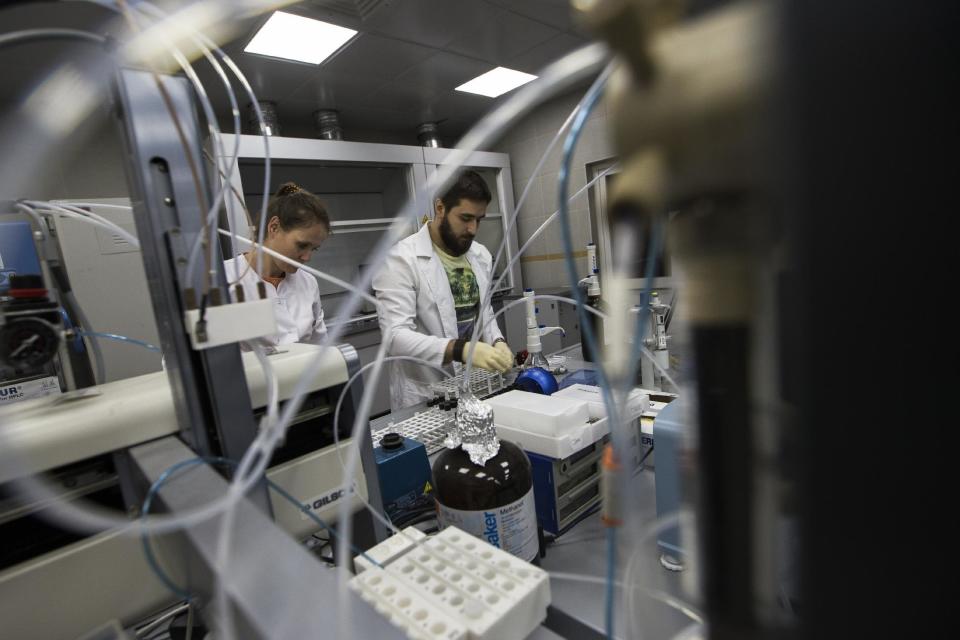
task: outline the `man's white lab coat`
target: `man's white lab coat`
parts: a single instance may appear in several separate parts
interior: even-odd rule
[[[425,360],[440,367],[448,341],[458,338],[456,312],[446,272],[434,250],[427,223],[418,232],[398,242],[392,249],[372,282],[378,301],[379,323],[384,339],[391,339],[387,354],[412,356]],[[393,411],[430,398],[429,384],[446,377],[435,369],[407,361],[389,362],[391,402]],[[475,240],[465,256],[470,264],[477,282],[481,301],[485,299],[490,285],[492,262],[491,253]],[[483,324],[480,339],[491,344],[502,335],[488,303],[479,314]],[[453,375],[462,366],[455,362],[454,367],[446,366],[447,375]]]
[[[276,346],[298,342],[319,344],[327,335],[317,280],[313,275],[298,270],[294,273],[287,273],[277,287],[265,282],[267,297],[273,301],[275,316],[279,333],[272,336],[266,336],[260,339],[263,344]],[[242,255],[224,262],[224,271],[229,285],[231,298],[235,300],[234,285],[239,281],[243,286],[246,301],[259,299],[257,285],[262,280],[252,266],[248,269],[248,262]]]

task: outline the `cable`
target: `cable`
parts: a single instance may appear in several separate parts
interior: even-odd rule
[[[67,206],[41,201],[26,200],[21,202],[35,208],[42,215],[52,215],[57,214],[98,226],[118,235],[134,247],[140,248],[139,240],[132,234],[118,225],[94,213],[77,209],[75,210]]]
[[[264,185],[263,190],[265,194],[270,192],[271,166],[271,161],[269,141],[270,136],[266,134],[267,129],[259,103],[247,79],[230,57],[226,54],[212,41],[201,33],[196,32],[187,26],[186,28],[191,31],[196,42],[214,51],[217,55],[236,77],[251,101],[259,127],[264,148]],[[262,246],[265,233],[268,198],[264,198],[261,204],[261,208],[258,227],[258,243]],[[140,2],[136,7],[151,12],[156,17],[167,17],[164,13],[154,5],[148,2]],[[262,271],[263,252],[257,252],[257,272]],[[240,128],[235,117],[236,150],[239,144]],[[237,157],[235,153],[231,167],[235,170]],[[237,193],[239,202],[243,203],[243,198]],[[189,263],[187,273],[191,273],[192,269]],[[195,252],[191,248],[191,260]],[[233,176],[233,169],[229,174]],[[229,179],[225,181],[232,184]]]
[[[103,338],[115,341],[127,343],[142,347],[148,350],[160,353],[161,349],[154,345],[144,341],[116,334],[92,331],[82,331],[77,331],[78,335],[86,337],[94,337]]]
[[[245,203],[244,196],[231,182],[230,187],[231,192],[237,199],[245,215],[248,227],[253,227],[254,223],[248,208]],[[237,279],[238,282],[243,280],[249,270],[253,269],[253,264],[247,259],[246,266]],[[203,154],[212,164],[216,164],[216,160],[212,157],[206,149],[203,149]],[[218,172],[221,178],[229,182],[230,178],[218,167]],[[234,255],[237,255],[236,248],[237,236],[233,234],[232,238]],[[222,229],[217,230],[222,233]],[[259,251],[259,247],[254,249]]]
[[[139,638],[147,636],[164,622],[173,618],[187,610],[190,604],[180,604],[171,610],[163,613],[139,629],[134,631],[136,637]]]

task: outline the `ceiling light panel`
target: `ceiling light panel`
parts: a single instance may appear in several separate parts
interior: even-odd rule
[[[357,31],[328,23],[284,12],[277,11],[270,17],[244,49],[246,53],[256,54],[318,65],[355,36]]]
[[[537,76],[502,67],[498,67],[479,76],[456,88],[457,91],[472,93],[492,97],[497,97],[537,78]]]

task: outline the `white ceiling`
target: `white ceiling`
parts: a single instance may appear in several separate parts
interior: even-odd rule
[[[455,87],[499,65],[531,73],[588,41],[570,18],[569,0],[309,0],[285,9],[356,29],[361,34],[320,67],[248,55],[241,51],[265,17],[243,23],[241,35],[223,48],[242,68],[260,99],[276,101],[284,134],[311,135],[313,112],[320,108],[338,109],[348,137],[351,130],[378,131],[407,135],[413,144],[418,123],[440,120],[442,137],[452,141],[496,103],[493,99],[453,91]],[[54,13],[47,2],[0,10],[0,32],[35,26],[68,26],[101,30],[111,14],[85,3],[57,3]],[[0,100],[11,101],[64,53],[63,45],[30,45],[0,52],[0,67],[5,75]],[[214,73],[200,63],[197,68],[221,117],[228,113],[228,99]],[[238,97],[242,106],[248,103],[247,97]]]

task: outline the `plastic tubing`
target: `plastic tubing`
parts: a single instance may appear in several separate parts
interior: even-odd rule
[[[231,105],[236,137],[226,176],[213,204],[204,219],[210,231],[208,242],[210,268],[215,274],[216,266],[212,264],[213,246],[215,239],[215,219],[221,202],[225,202],[232,228],[232,200],[225,195],[231,187],[231,179],[237,167],[240,139],[239,111],[232,85],[221,67],[211,55],[211,49],[233,73],[250,98],[262,132],[264,128],[262,112],[249,83],[234,62],[212,41],[183,23],[179,15],[170,15],[148,2],[141,2],[129,8],[160,19],[176,22],[180,28],[188,33],[223,82]],[[171,46],[172,54],[188,76],[197,91],[211,130],[211,136],[217,146],[218,154],[221,158],[225,155],[217,122],[203,87],[189,63],[179,50]],[[191,281],[204,236],[199,234],[190,249],[186,274],[187,281]],[[268,135],[263,137],[265,160],[264,193],[269,191],[270,172],[271,168]],[[104,0],[93,0],[98,4],[116,11],[121,11],[117,4]],[[262,203],[259,229],[263,228],[266,215],[267,201],[266,197]],[[258,253],[259,270],[262,265],[262,254]],[[236,239],[232,242],[236,250]],[[262,232],[259,238],[262,244]]]
[[[495,272],[506,248],[508,236],[516,222],[517,218],[536,177],[556,144],[571,124],[586,98],[586,94],[570,113],[561,125],[543,153],[509,217],[507,228],[491,269],[491,273]],[[594,82],[592,86],[605,83],[614,67],[611,63],[600,74]],[[501,277],[497,282],[497,287],[514,262],[512,260],[502,273]],[[488,294],[486,303],[488,303],[496,287],[492,287]],[[612,166],[603,172],[604,175],[614,168]],[[581,193],[585,189],[580,189],[571,199]],[[596,177],[590,184],[596,181]]]
[[[551,224],[558,218],[559,209],[554,212],[539,226],[525,243],[521,246],[516,255],[512,257],[492,288],[497,288],[502,280],[514,265],[533,243],[546,229]],[[571,202],[585,192],[609,173],[617,169],[618,165],[614,164],[596,176],[569,198]]]
[[[98,338],[95,336],[88,339],[90,350],[93,354],[97,380],[101,384],[106,382],[105,360],[101,350]],[[69,301],[77,317],[74,319],[81,329],[85,328],[92,331],[93,327],[76,298],[73,292],[69,291],[65,295]]]
[[[376,246],[371,264],[379,266],[402,231],[405,222],[414,216],[424,198],[439,190],[450,181],[458,167],[465,163],[470,154],[497,138],[506,127],[542,101],[564,90],[606,62],[608,51],[602,44],[590,44],[569,54],[545,68],[538,79],[523,87],[481,119],[460,142],[460,148],[454,150],[448,160],[413,198],[409,199],[391,227],[392,232]],[[130,521],[93,506],[82,508],[57,501],[54,493],[49,490],[40,494],[59,503],[49,514],[65,526],[92,532],[117,527],[124,531],[131,530]],[[156,516],[150,519],[149,528],[154,534],[171,531],[200,522],[220,513],[233,503],[228,499],[222,499],[199,508],[173,516]],[[307,385],[321,363],[318,358],[304,373],[291,398],[284,406],[278,429],[282,432],[298,411],[307,392]],[[369,269],[340,310],[347,317],[356,310],[363,291],[369,286],[375,269]],[[244,457],[260,457],[258,466],[265,468],[271,451],[252,446]],[[15,481],[18,489],[36,495],[37,484],[27,482],[22,477]],[[325,345],[336,343],[342,332],[336,327],[328,333]],[[255,444],[263,443],[263,433]]]
[[[491,275],[495,272],[509,240],[509,233],[516,222],[520,210],[524,203],[535,178],[539,172],[553,148],[559,140],[564,132],[574,119],[596,87],[602,87],[606,82],[614,67],[614,63],[610,63],[601,72],[585,95],[564,121],[541,156],[534,170],[512,212],[510,212],[506,230],[491,269]],[[472,367],[473,352],[481,334],[476,324],[470,341],[464,379],[464,384],[468,384]],[[484,309],[489,304],[493,294],[499,287],[502,280],[516,262],[517,255],[507,265],[495,285],[490,287],[485,298],[482,302],[480,309]],[[522,249],[518,254],[522,254]]]
[[[80,220],[103,228],[119,235],[127,242],[136,247],[140,247],[138,238],[114,223],[96,214],[71,207],[67,205],[62,205],[41,201],[25,200],[24,203],[35,208],[41,215],[61,214],[67,217]]]
[[[207,260],[211,279],[215,278],[216,268],[213,259],[217,227],[215,218],[219,211],[219,205],[228,189],[233,189],[232,176],[236,169],[240,139],[239,111],[234,93],[229,80],[206,46],[194,35],[193,40],[220,78],[230,99],[236,135],[232,155],[226,168],[219,166],[221,162],[226,163],[224,148],[216,120],[203,87],[189,63],[178,50],[172,47],[174,57],[194,85],[204,109],[211,135],[218,151],[218,157],[214,162],[223,177],[220,190],[205,220],[209,232]],[[277,418],[277,381],[263,351],[256,345],[254,351],[262,366],[268,383],[268,413],[261,425],[271,430]],[[228,508],[221,523],[218,556],[218,565],[220,572],[224,568],[228,554],[234,510]],[[233,254],[237,255],[237,237],[234,229],[233,202],[231,198],[226,198],[229,232],[232,242]],[[202,232],[197,237],[191,249],[186,277],[191,282],[195,264],[203,238]],[[234,66],[233,71],[245,82],[239,70]],[[224,597],[222,590],[218,588],[218,600]],[[228,618],[225,622],[228,629],[233,623]],[[269,175],[269,155],[267,161],[267,175]],[[233,499],[239,499],[238,495],[234,492]],[[227,57],[218,49],[219,55]],[[258,255],[262,262],[262,251]]]
[[[353,475],[356,469],[356,461],[359,456],[359,440],[351,434],[352,441],[358,442],[358,447],[350,449],[350,455],[356,449],[357,455],[345,462],[340,448],[339,429],[339,419],[342,403],[350,387],[365,371],[374,366],[379,362],[384,363],[395,361],[408,361],[418,363],[446,374],[444,369],[425,360],[411,356],[384,356],[363,366],[349,378],[339,396],[334,413],[334,441],[339,462],[344,473],[344,487],[348,482],[353,486]],[[395,533],[401,533],[385,515],[380,513],[360,495],[356,494],[356,498],[370,511],[373,517]]]
[[[129,520],[110,516],[108,511],[101,509],[92,509],[88,511],[63,504],[51,511],[50,515],[66,526],[82,530],[93,531],[114,527],[128,528]],[[171,531],[190,523],[199,522],[219,512],[219,509],[203,509],[176,517],[156,519],[157,528],[165,528]],[[31,482],[30,476],[22,476],[16,484],[21,491],[56,500],[56,494],[48,489],[39,481]],[[4,40],[4,44],[12,42],[13,34],[7,34]],[[135,39],[141,41],[150,37],[155,37],[155,32]],[[17,39],[21,42],[29,37],[25,34],[18,34]],[[36,34],[36,38],[48,37],[49,33]],[[31,488],[39,490],[31,492]]]
[[[58,40],[73,40],[84,41],[99,45],[106,45],[107,39],[102,35],[86,31],[70,29],[50,28],[37,28],[17,31],[0,35],[0,48],[37,41]]]
[[[584,99],[564,144],[560,170],[558,177],[559,212],[564,249],[564,260],[580,317],[582,333],[585,341],[594,353],[599,353],[596,337],[584,312],[583,293],[578,286],[577,270],[573,258],[573,245],[567,196],[570,167],[574,150],[587,118],[599,99],[605,86],[605,81],[591,87]],[[609,425],[611,437],[615,450],[624,451],[626,448],[627,436],[620,427],[620,421],[614,394],[603,367],[598,365],[597,371],[604,400],[609,418]],[[610,527],[607,538],[608,558],[605,615],[606,634],[608,638],[613,638],[613,586],[617,537],[615,528]],[[624,495],[628,488],[625,480],[620,483],[619,491]]]
[[[216,164],[218,171],[222,170],[221,163],[225,165],[228,179],[222,181],[206,218],[206,223],[209,229],[208,246],[208,257],[211,279],[215,278],[217,267],[214,260],[216,236],[216,219],[222,202],[226,207],[229,226],[233,231],[233,200],[226,195],[232,185],[231,180],[237,166],[240,141],[239,135],[235,136],[233,151],[229,159],[225,155],[225,150],[219,126],[208,97],[200,81],[188,60],[179,51],[173,49],[174,57],[194,86],[201,101],[211,135],[218,153]],[[203,54],[223,83],[230,102],[235,131],[240,131],[240,116],[235,93],[229,80],[222,68],[207,48],[198,43]],[[190,265],[188,261],[187,281],[190,282]],[[232,245],[236,250],[236,242],[234,238]],[[201,240],[199,234],[196,241]],[[199,246],[199,242],[195,242],[195,246]]]
[[[44,242],[49,239],[47,228],[38,212],[32,207],[22,202],[17,202],[15,206],[18,210],[32,218],[38,229],[42,235]]]
[[[189,62],[183,54],[161,31],[157,35],[164,43],[193,86],[207,121],[208,130],[218,155],[217,166],[221,161],[226,162],[224,148],[217,119],[205,89]],[[228,210],[228,219],[232,222],[232,200],[225,197],[231,184],[229,180],[224,180],[217,191],[209,209],[203,218],[209,230],[207,260],[211,281],[215,280],[217,266],[213,260],[216,225],[215,221],[221,205],[225,202]],[[208,50],[195,36],[192,39],[223,83],[230,102],[235,128],[239,131],[239,112],[235,94],[229,80],[220,65]],[[203,233],[197,236],[190,252],[190,260],[187,267],[187,282],[191,281],[198,249],[202,245]],[[226,174],[231,177],[236,166],[240,139],[236,136],[233,152]]]
[[[258,227],[258,244],[263,245],[267,208],[269,198],[265,195],[270,191],[271,167],[269,144],[269,136],[265,134],[266,129],[261,108],[252,88],[245,76],[229,56],[207,37],[199,33],[194,33],[193,38],[205,51],[212,50],[233,73],[249,98],[259,124],[264,150],[264,160],[265,166],[263,191],[265,196],[262,201]],[[231,186],[230,178],[235,173],[238,157],[241,130],[239,122],[239,111],[234,98],[232,105],[235,110],[234,124],[236,140],[230,168],[225,179],[225,189]],[[150,2],[142,2],[136,6],[158,17],[165,17],[164,13]],[[197,241],[191,249],[187,270],[188,278],[192,273],[196,253],[201,245]],[[257,252],[257,272],[262,271],[263,252]],[[212,215],[208,220],[208,224],[213,225]],[[229,83],[224,74],[223,81]],[[214,241],[212,232],[210,242]]]
[[[154,352],[160,353],[161,349],[154,345],[144,341],[117,334],[93,331],[86,331],[82,330],[78,332],[81,336],[102,338],[130,344],[141,347]]]
[[[237,239],[241,244],[254,247],[258,249],[262,252],[282,262],[295,266],[316,277],[322,279],[349,290],[354,289],[354,285],[321,271],[287,257],[280,253],[266,247],[264,247],[253,241],[238,236]],[[366,291],[353,292],[366,300],[376,304],[377,300]],[[218,229],[219,233],[225,235],[230,235],[229,231],[222,229]]]
[[[603,45],[587,45],[545,68],[538,80],[524,87],[482,119],[462,140],[459,148],[454,150],[447,163],[439,169],[413,199],[409,199],[391,227],[392,233],[380,241],[375,250],[371,264],[377,265],[381,263],[403,226],[403,222],[415,213],[423,196],[438,190],[452,178],[456,170],[476,150],[496,138],[505,127],[516,118],[521,116],[542,100],[578,81],[581,76],[590,72],[605,61],[607,53]],[[254,482],[256,474],[264,469],[275,442],[268,444],[265,437],[257,440],[243,458],[256,462],[245,465],[243,460],[236,479],[246,482]],[[282,435],[298,409],[306,393],[306,385],[320,364],[319,358],[307,368],[290,401],[285,404],[278,431]],[[341,313],[346,316],[352,315],[372,278],[374,269],[366,272],[341,309]],[[327,334],[324,345],[334,343],[342,332],[338,327]]]
[[[141,510],[141,520],[145,519],[149,514],[154,499],[161,488],[181,470],[203,464],[236,467],[236,462],[220,457],[197,457],[180,461],[163,471],[150,487],[144,500]],[[193,599],[192,594],[173,583],[172,579],[162,569],[153,552],[147,531],[142,531],[141,536],[142,545],[149,566],[160,580],[169,590],[183,599],[189,601]],[[288,502],[297,506],[312,520],[336,538],[340,535],[318,516],[308,509],[304,508],[297,498],[267,478],[266,484]],[[361,550],[351,545],[351,550],[369,561],[377,567],[382,565]]]

